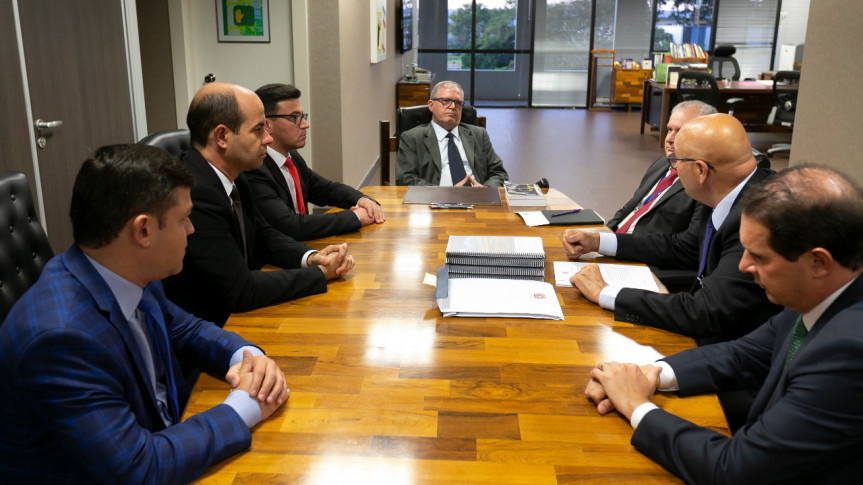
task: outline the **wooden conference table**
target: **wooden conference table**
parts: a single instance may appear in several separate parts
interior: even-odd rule
[[[349,235],[312,241],[313,248],[346,240],[357,264],[348,277],[330,283],[327,293],[230,317],[225,327],[261,346],[283,369],[292,393],[286,405],[253,430],[251,449],[208,469],[197,483],[411,484],[434,483],[552,484],[594,482],[635,483],[666,483],[677,479],[629,446],[631,429],[627,421],[615,413],[601,417],[583,393],[592,366],[610,360],[646,362],[694,346],[692,339],[651,328],[613,321],[612,313],[584,300],[575,288],[556,288],[566,320],[443,318],[436,305],[433,287],[422,283],[423,277],[443,264],[449,234],[529,235],[542,237],[546,253],[546,281],[553,282],[552,261],[566,259],[560,240],[562,227],[527,227],[509,206],[477,206],[472,210],[431,210],[425,205],[401,205],[405,187],[365,187],[363,191],[382,203],[388,221]],[[653,401],[675,414],[727,433],[725,421],[715,395],[681,399],[671,395],[658,395]],[[204,374],[199,380],[187,406],[186,417],[221,403],[229,387],[222,381]]]
[[[774,105],[772,94],[772,85],[763,84],[756,81],[732,81],[730,86],[726,86],[723,80],[717,80],[720,96],[720,104],[717,108],[721,112],[728,112],[728,107],[725,102],[730,98],[742,98],[743,100],[735,105],[734,114],[746,127],[747,132],[760,131],[785,131],[789,129],[766,124],[769,114]],[[660,131],[660,146],[663,146],[671,111],[677,101],[676,93],[677,87],[668,85],[651,80],[645,80],[643,89],[642,114],[640,133],[644,134],[645,124]]]

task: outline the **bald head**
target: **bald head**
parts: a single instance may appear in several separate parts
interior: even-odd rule
[[[675,141],[675,152],[678,157],[699,159],[707,162],[716,167],[734,167],[754,160],[751,150],[751,146],[745,130],[741,123],[735,117],[722,113],[718,113],[695,118],[683,125]]]
[[[250,97],[257,100],[257,96],[250,89],[234,84],[219,82],[206,84],[200,88],[191,101],[186,120],[189,129],[192,145],[199,149],[206,146],[209,134],[220,124],[224,125],[233,132],[237,132],[245,119],[243,111],[240,106],[241,102],[248,102]]]

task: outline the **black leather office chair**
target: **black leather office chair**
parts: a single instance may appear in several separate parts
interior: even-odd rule
[[[44,266],[54,255],[45,232],[37,217],[31,191],[25,175],[17,172],[6,172],[0,176],[0,325],[14,304],[37,280]]]
[[[678,102],[690,100],[699,100],[718,108],[720,99],[718,86],[715,79],[712,74],[702,71],[686,70],[680,72],[677,85],[677,94]]]
[[[733,56],[736,52],[736,47],[732,45],[720,45],[715,48],[713,53],[708,59],[708,66],[715,79],[723,79],[730,78],[734,81],[739,81],[741,73],[738,61]]]
[[[166,130],[153,133],[141,139],[138,143],[157,147],[169,152],[178,158],[184,151],[191,149],[190,135],[188,130],[182,129],[176,130]]]
[[[386,120],[379,121],[381,172],[381,184],[387,186],[391,183],[389,174],[391,161],[390,153],[397,151],[399,137],[403,132],[420,125],[431,122],[431,112],[426,104],[410,107],[398,108],[396,113],[395,134],[390,135],[390,122]],[[464,105],[462,112],[461,122],[482,127],[486,127],[486,118],[478,115],[475,107],[468,105]]]
[[[775,113],[772,122],[775,125],[793,128],[800,77],[800,71],[777,71],[774,77],[773,94],[775,109]],[[790,151],[791,147],[790,143],[772,145],[767,151],[768,157],[780,151]]]

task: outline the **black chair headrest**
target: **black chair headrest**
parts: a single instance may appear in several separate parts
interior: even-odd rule
[[[400,136],[401,133],[417,126],[431,122],[432,117],[427,105],[411,106],[397,109],[396,122],[396,137]],[[462,112],[461,122],[468,124],[477,125],[477,115],[476,108],[469,105],[464,105]]]
[[[176,130],[166,130],[153,133],[141,139],[138,143],[157,147],[166,151],[179,158],[182,153],[191,149],[190,135],[188,130],[182,129]]]
[[[730,57],[736,53],[736,47],[732,45],[717,45],[714,50],[714,55],[720,57]]]

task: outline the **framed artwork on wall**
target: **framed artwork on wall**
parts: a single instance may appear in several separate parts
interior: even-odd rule
[[[218,42],[237,42],[270,43],[268,0],[216,0]]]
[[[386,41],[387,35],[387,27],[386,0],[370,0],[370,29],[371,63],[377,63],[386,59],[387,51],[387,45]]]

